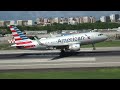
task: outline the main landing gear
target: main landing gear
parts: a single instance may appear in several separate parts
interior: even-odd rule
[[[93,50],[96,50],[96,48],[94,44],[92,44],[93,48]]]
[[[62,57],[66,55],[65,50],[63,49],[59,50],[62,51],[60,53],[60,57]]]
[[[61,53],[65,53],[65,50],[63,49],[61,49]]]

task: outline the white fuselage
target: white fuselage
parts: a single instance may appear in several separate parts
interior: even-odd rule
[[[65,36],[50,38],[40,40],[40,42],[48,46],[56,46],[67,45],[75,43],[80,43],[81,45],[84,44],[82,45],[86,44],[90,44],[99,42],[103,41],[107,39],[107,36],[103,35],[104,36],[97,36],[101,33],[97,32],[91,32],[87,33],[75,34]]]
[[[42,43],[40,45],[37,41],[33,41],[33,42],[36,46],[37,49],[39,47],[44,48],[48,47],[61,46],[75,44],[76,43],[81,45],[90,44],[101,42],[107,39],[107,36],[105,35],[99,35],[102,33],[96,32],[89,32],[87,33],[73,34],[65,36],[55,37],[54,37],[43,39],[38,40]]]

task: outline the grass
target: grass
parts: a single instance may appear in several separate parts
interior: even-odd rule
[[[105,69],[88,70],[84,70],[70,71],[53,71],[37,72],[4,72],[2,73],[1,71],[0,75],[0,79],[120,79],[120,68],[107,68]]]
[[[96,43],[95,46],[98,47],[119,47],[120,45],[120,41],[106,41],[104,42]],[[10,47],[10,44],[0,44],[0,50],[15,50],[17,48]],[[93,46],[90,44],[88,45],[84,45],[80,47],[82,48],[89,48]]]
[[[120,41],[106,41],[104,42],[96,43],[95,46],[98,47],[119,47],[120,45]],[[88,47],[89,48],[93,46],[90,44],[88,45],[84,45],[80,47],[83,48],[87,48]]]
[[[9,47],[12,45],[8,44],[0,44],[0,50],[12,50],[17,48],[15,48]]]

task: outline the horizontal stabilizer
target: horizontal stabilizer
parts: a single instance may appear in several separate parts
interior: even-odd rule
[[[33,46],[31,45],[35,46],[36,45],[30,44],[25,44],[19,45],[13,44],[15,45],[11,45],[11,47],[23,46]]]

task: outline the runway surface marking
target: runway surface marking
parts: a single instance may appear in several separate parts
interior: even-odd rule
[[[26,53],[44,53],[47,52],[45,53],[56,52],[60,52],[60,50],[0,50],[0,54],[13,54]],[[116,51],[120,50],[120,47],[97,47],[96,50],[93,50],[93,48],[81,48],[80,52],[81,51],[107,51],[105,50],[110,51],[111,50]]]
[[[38,63],[40,64],[35,64],[23,65],[19,65],[19,62],[18,65],[5,65],[6,66],[25,66],[38,65],[68,65],[68,63],[62,63],[56,64],[57,63],[53,64],[55,63],[49,64],[45,63],[47,64],[42,64]],[[69,63],[69,65],[72,64],[120,64],[120,62],[99,62],[95,63]],[[4,65],[0,65],[0,66],[4,66]]]
[[[40,68],[38,69],[47,68],[71,68],[86,67],[108,67],[113,66],[111,67],[119,66],[120,64],[120,62],[103,62],[99,63],[72,63],[66,64],[68,63],[60,64],[37,64],[23,65],[0,65],[0,69],[8,69],[6,70],[11,69],[36,69]]]
[[[57,60],[43,59],[23,59],[9,60],[0,60],[0,64],[3,63],[24,63],[37,62],[59,62],[72,61],[96,61],[96,59],[94,58],[89,57],[87,58],[62,58]]]

